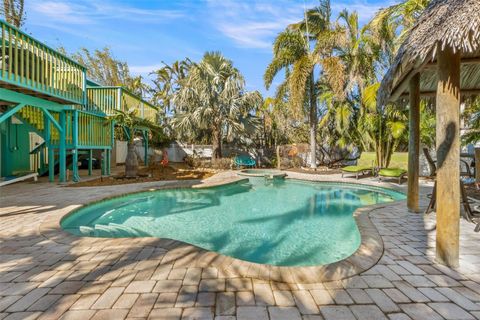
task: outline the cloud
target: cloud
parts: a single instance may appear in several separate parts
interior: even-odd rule
[[[274,37],[288,25],[301,19],[304,5],[289,1],[265,2],[267,1],[237,2],[229,0],[224,1],[218,0],[209,0],[207,3],[211,24],[220,32],[234,42],[237,47],[264,49],[270,48]]]
[[[129,69],[133,74],[138,75],[147,75],[151,72],[155,70],[157,70],[165,66],[164,65],[163,63],[155,63],[157,64],[147,65],[139,65],[129,66]]]
[[[370,2],[359,0],[355,1],[343,2],[332,2],[331,6],[334,18],[341,10],[347,9],[350,13],[356,11],[359,17],[359,22],[362,24],[366,23],[376,14],[379,9],[387,7],[397,2],[394,0],[390,0],[382,2]]]
[[[303,19],[304,11],[305,8],[311,8],[319,3],[316,1],[298,1],[278,0],[274,2],[265,0],[247,1],[242,2],[230,0],[207,0],[208,14],[210,23],[222,34],[234,42],[237,47],[243,48],[266,49],[271,48],[272,43],[275,36],[291,23],[297,22]],[[359,20],[361,24],[368,22],[371,17],[383,6],[387,6],[395,3],[395,0],[390,0],[383,2],[379,2],[375,0],[368,1],[364,0],[342,1],[331,1],[332,11],[332,18],[335,18],[339,12],[346,8],[351,12],[357,11],[359,15]]]
[[[49,0],[45,1],[39,0],[31,0],[31,7],[27,9],[44,17],[48,17],[53,22],[60,22],[69,24],[86,25],[95,24],[98,20],[119,19],[126,21],[164,23],[168,22],[172,20],[184,17],[184,13],[178,10],[162,9],[145,9],[127,5],[116,2],[87,0],[83,1],[63,0]]]
[[[69,3],[56,1],[43,1],[41,2],[33,2],[32,6],[32,10],[42,15],[47,17],[51,20],[70,23],[75,24],[83,24],[94,23],[87,15],[82,14],[84,7]]]

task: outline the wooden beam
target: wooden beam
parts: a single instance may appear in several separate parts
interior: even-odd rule
[[[33,106],[38,107],[42,107],[49,110],[58,111],[65,109],[65,106],[60,104],[42,99],[14,91],[5,89],[0,87],[0,100],[15,103],[22,103]]]
[[[480,57],[470,57],[468,58],[461,58],[461,62],[460,60],[461,65],[480,64]],[[437,62],[435,59],[434,61],[427,63],[425,67],[428,68],[436,68],[437,66]]]
[[[420,141],[420,96],[419,92],[420,84],[420,74],[418,73],[411,78],[409,86],[410,97],[409,110],[409,145],[408,152],[409,150],[408,159],[408,185],[407,206],[410,212],[419,212],[419,163]]]
[[[460,142],[459,138],[460,120],[460,54],[447,45],[443,50],[439,44],[438,51],[438,66],[437,70],[438,82],[436,100],[436,124],[437,170],[437,189],[436,193],[437,209],[436,258],[439,263],[456,268],[459,264],[459,229],[460,207],[460,174],[459,170],[460,160]]]
[[[461,90],[461,95],[464,96],[475,95],[479,95],[480,93],[480,89],[465,89]],[[436,97],[436,90],[432,91],[420,91],[420,96],[425,97]],[[400,96],[404,98],[406,98],[408,95],[409,97],[409,92],[405,92]]]
[[[393,102],[398,100],[409,86],[410,81],[412,77],[416,75],[417,73],[421,73],[428,61],[426,61],[421,64],[417,66],[412,66],[408,72],[402,77],[392,89],[392,91],[390,95],[389,101]]]
[[[6,120],[19,111],[26,105],[22,103],[19,103],[18,105],[4,113],[0,115],[0,123],[4,122]]]

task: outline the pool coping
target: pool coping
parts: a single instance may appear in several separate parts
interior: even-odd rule
[[[244,169],[237,172],[237,175],[241,176],[250,177],[264,177],[281,178],[285,178],[287,177],[287,173],[280,170],[267,170],[272,172],[271,173],[271,174],[252,173],[244,172],[248,170],[253,171],[257,170],[259,172],[263,170],[264,171],[268,171],[265,169]]]
[[[42,221],[39,227],[39,233],[48,239],[61,244],[87,246],[93,246],[97,243],[102,243],[103,246],[156,247],[171,251],[171,256],[176,257],[176,250],[181,255],[188,253],[186,257],[191,261],[195,260],[195,265],[199,267],[215,267],[223,271],[226,278],[249,277],[264,280],[291,283],[318,283],[345,279],[362,273],[377,264],[384,252],[384,244],[381,236],[370,218],[370,212],[406,201],[404,200],[367,206],[357,209],[353,214],[361,236],[361,242],[358,249],[350,256],[339,261],[325,265],[297,267],[285,266],[276,266],[245,261],[211,251],[174,239],[149,237],[133,238],[110,238],[78,237],[63,230],[60,224],[62,219],[84,206],[114,198],[134,193],[168,189],[189,188],[208,188],[244,182],[248,178],[236,177],[228,179],[214,180],[191,186],[187,186],[180,184],[170,185],[159,187],[154,187],[136,192],[122,193],[107,197],[97,201],[70,206],[66,208],[54,211]],[[369,184],[355,183],[348,183],[349,185],[354,184],[369,186]],[[322,179],[314,181],[322,182]],[[308,179],[299,179],[308,181]]]

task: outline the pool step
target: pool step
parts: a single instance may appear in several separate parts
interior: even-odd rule
[[[127,226],[114,223],[109,223],[108,227],[114,228],[117,232],[121,233],[124,237],[127,236],[144,236],[147,234],[142,235],[139,231],[133,228]]]

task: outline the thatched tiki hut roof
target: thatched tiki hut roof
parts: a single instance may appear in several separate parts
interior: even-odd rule
[[[480,0],[433,0],[421,15],[401,46],[393,63],[382,81],[377,97],[377,103],[380,107],[390,102],[405,100],[409,106],[409,157],[407,205],[410,211],[418,212],[419,193],[418,174],[419,169],[420,121],[420,100],[422,96],[435,96],[436,106],[436,135],[437,157],[436,192],[436,257],[438,262],[454,267],[459,265],[460,174],[459,170],[460,142],[460,104],[462,96],[480,94]]]
[[[377,97],[377,104],[381,106],[402,98],[408,98],[407,94],[409,90],[408,83],[414,74],[421,71],[420,92],[422,96],[434,96],[437,84],[436,61],[439,43],[443,49],[448,45],[461,53],[462,62],[461,75],[461,86],[463,95],[480,94],[480,0],[433,0],[419,18],[399,50],[394,62],[383,79]]]

